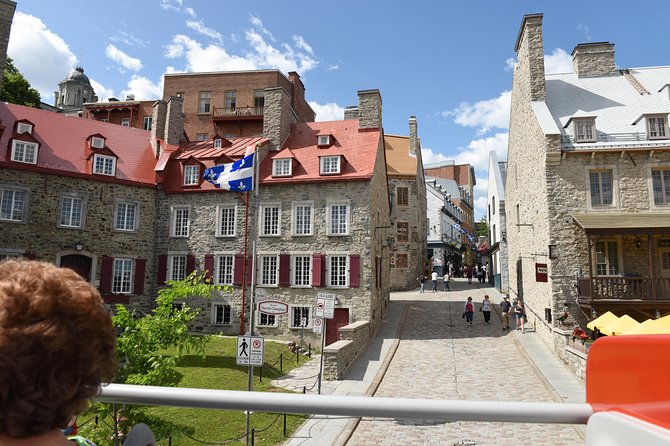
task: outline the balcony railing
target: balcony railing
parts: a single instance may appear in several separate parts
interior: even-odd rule
[[[256,106],[252,107],[246,106],[248,107],[240,107],[230,108],[226,107],[220,108],[214,107],[212,110],[212,118],[227,119],[252,118],[262,117],[264,113],[264,106]]]
[[[592,278],[583,278],[578,281],[579,293],[580,297],[595,300],[621,300],[670,301],[670,278],[632,277],[596,277]]]

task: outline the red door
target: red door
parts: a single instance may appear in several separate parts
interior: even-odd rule
[[[333,319],[327,320],[326,331],[326,337],[325,344],[329,345],[339,340],[340,340],[339,330],[340,328],[349,324],[349,309],[345,308],[335,308],[334,315]]]

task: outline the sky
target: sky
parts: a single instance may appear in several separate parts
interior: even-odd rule
[[[297,71],[306,87],[306,97],[317,114],[317,121],[342,119],[344,107],[357,104],[357,90],[380,89],[383,102],[383,125],[385,134],[408,135],[408,117],[416,115],[424,164],[450,160],[475,166],[475,219],[485,216],[489,151],[496,151],[499,161],[507,160],[507,144],[515,41],[524,14],[542,13],[546,73],[572,72],[571,52],[578,43],[608,41],[615,44],[615,58],[618,68],[630,68],[670,65],[670,56],[665,52],[670,1],[653,0],[643,3],[618,0],[498,0],[440,1],[355,0],[320,1],[138,0],[70,0],[66,1],[18,0],[7,51],[19,70],[40,93],[43,101],[52,104],[58,85],[77,64],[83,66],[101,102],[112,96],[121,99],[132,93],[137,100],[162,98],[163,73],[279,68],[282,72]]]

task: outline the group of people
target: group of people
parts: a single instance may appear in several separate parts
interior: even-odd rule
[[[432,291],[437,292],[439,276],[437,272],[433,270],[431,273]],[[446,271],[442,278],[445,292],[446,291],[450,290],[450,286],[449,286],[451,278],[449,271]],[[424,294],[425,290],[425,286],[427,279],[426,275],[422,275],[417,278],[420,286],[419,292]]]
[[[474,277],[479,283],[484,283],[487,281],[488,273],[488,262],[486,265],[482,265],[478,262],[476,265],[468,266],[463,266],[465,273],[464,273],[468,280],[468,283],[471,284]]]
[[[500,307],[502,318],[502,330],[510,330],[509,324],[510,314],[514,317],[516,324],[516,329],[525,333],[525,324],[527,317],[524,303],[521,299],[517,299],[513,305],[509,300],[509,296],[506,295],[500,303]],[[472,297],[469,296],[464,305],[464,311],[462,317],[466,319],[466,324],[472,327],[475,310],[475,306]],[[489,326],[491,314],[492,304],[489,296],[486,294],[478,310],[483,314],[485,324]]]

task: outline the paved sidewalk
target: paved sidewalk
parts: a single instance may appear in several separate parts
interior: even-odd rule
[[[441,364],[457,363],[459,367],[468,367],[468,357],[455,359],[452,351],[456,343],[469,343],[467,348],[475,348],[479,339],[490,339],[487,343],[494,352],[500,348],[517,350],[527,366],[516,367],[517,356],[512,353],[506,355],[504,366],[508,367],[514,380],[520,379],[536,383],[526,397],[532,401],[584,402],[584,386],[549,351],[545,344],[532,332],[499,332],[500,322],[494,313],[490,326],[484,326],[479,315],[479,326],[464,328],[460,317],[462,302],[470,294],[478,304],[486,293],[495,304],[503,298],[495,289],[477,283],[469,284],[464,278],[451,281],[452,290],[420,293],[416,291],[392,293],[390,306],[382,326],[368,348],[357,359],[342,381],[323,382],[321,394],[369,396],[374,395],[381,382],[379,396],[398,396],[416,398],[437,398],[434,386],[441,385],[439,397],[449,399],[506,399],[513,391],[502,394],[495,390],[496,382],[490,393],[483,398],[475,393],[458,395],[458,389],[449,380],[465,379],[470,388],[478,386],[478,374],[486,374],[502,363],[485,366],[481,371],[473,364],[471,374],[476,376],[462,375],[464,371],[450,371]],[[385,430],[389,423],[413,425],[400,427],[399,435],[406,435],[414,427],[430,430],[416,420],[385,420],[378,426],[379,420],[363,419],[359,427],[359,418],[315,415],[308,420],[285,445],[334,445],[353,444],[431,444],[448,438],[432,437],[391,437],[398,434]],[[296,390],[312,386],[318,373],[319,357],[273,384]],[[453,343],[440,359],[440,367],[435,368],[434,361],[418,364],[415,359],[405,359],[407,349],[414,352],[422,348],[432,351],[449,343]],[[426,379],[405,387],[393,380],[420,381],[407,378],[407,369],[413,367],[430,370],[436,381]],[[573,435],[560,432],[562,444],[578,444],[584,441],[572,429]],[[439,316],[445,324],[427,324],[428,320]],[[495,442],[478,444],[507,444],[504,438]],[[500,376],[495,375],[486,379],[499,380]],[[451,322],[449,328],[445,326],[447,316]],[[389,376],[383,379],[390,363]],[[399,356],[393,357],[400,344]],[[515,429],[506,424],[510,433]],[[479,425],[491,425],[496,423],[480,423]],[[316,393],[316,386],[309,393]],[[543,426],[535,425],[532,430]]]

